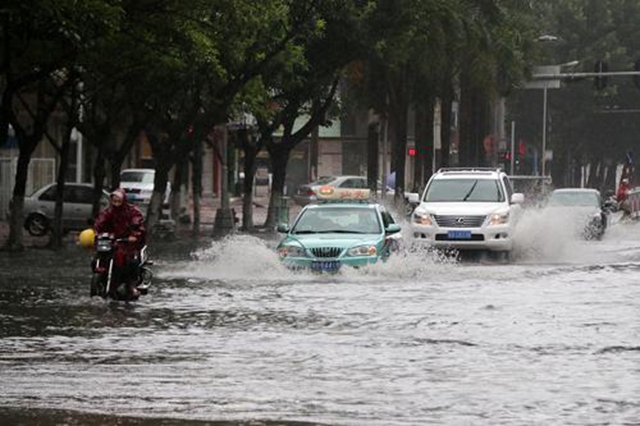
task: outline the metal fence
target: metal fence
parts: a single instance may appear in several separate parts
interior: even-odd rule
[[[37,189],[47,184],[55,182],[56,176],[56,160],[51,158],[33,158],[30,163],[25,193],[28,195]],[[0,220],[5,220],[9,207],[15,181],[15,175],[17,167],[17,158],[0,158]]]

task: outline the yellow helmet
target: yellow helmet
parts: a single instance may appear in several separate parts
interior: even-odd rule
[[[89,249],[93,248],[95,240],[95,233],[93,229],[90,228],[83,231],[79,234],[78,240],[78,244],[82,247],[88,249]]]

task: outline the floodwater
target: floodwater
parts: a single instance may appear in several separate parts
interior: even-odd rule
[[[613,223],[603,241],[583,241],[569,233],[566,224],[548,222],[532,211],[521,222],[517,255],[508,263],[481,259],[459,260],[418,251],[397,256],[385,264],[326,276],[291,272],[279,266],[272,242],[246,235],[195,246],[183,242],[153,246],[156,278],[148,296],[135,303],[106,302],[88,297],[89,255],[72,246],[60,254],[38,249],[17,255],[0,254],[0,423],[43,424],[211,424],[436,425],[593,424],[640,425],[640,223]]]

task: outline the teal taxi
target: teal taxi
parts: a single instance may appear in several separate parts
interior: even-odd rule
[[[392,252],[398,248],[401,228],[393,219],[390,213],[380,204],[367,202],[348,201],[339,203],[331,202],[307,205],[303,208],[290,227],[285,224],[278,225],[278,232],[287,234],[277,246],[278,256],[285,265],[294,269],[309,269],[320,272],[337,272],[342,266],[361,267],[386,259]]]

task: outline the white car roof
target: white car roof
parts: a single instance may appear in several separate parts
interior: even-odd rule
[[[149,168],[132,168],[128,169],[123,169],[121,172],[121,174],[125,172],[138,172],[151,173],[155,173],[155,169]]]
[[[597,190],[592,188],[562,188],[560,189],[556,189],[552,192],[555,193],[565,193],[569,192],[578,193],[593,193],[597,194],[601,193]]]
[[[505,173],[501,169],[497,168],[483,167],[452,167],[439,169],[433,177],[435,179],[461,178],[478,179],[496,179],[500,178],[500,175]]]
[[[494,180],[499,178],[499,174],[495,172],[445,172],[443,173],[439,173],[434,175],[434,179],[438,180],[457,179],[487,179]]]

